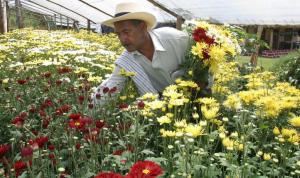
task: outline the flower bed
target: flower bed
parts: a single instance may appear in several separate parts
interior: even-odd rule
[[[124,91],[120,92],[113,88],[103,88],[104,96],[96,96],[109,98],[110,102],[104,106],[93,105],[89,98],[93,90],[112,69],[113,62],[122,49],[116,42],[116,36],[97,36],[87,37],[85,33],[75,35],[69,32],[53,32],[24,30],[13,32],[1,37],[0,54],[1,71],[0,76],[1,85],[0,90],[1,136],[0,141],[0,174],[9,177],[160,177],[253,177],[257,176],[268,177],[294,177],[300,174],[299,130],[300,124],[300,90],[287,83],[278,82],[273,73],[256,70],[244,76],[240,74],[237,63],[228,61],[228,53],[215,60],[223,60],[213,72],[214,84],[212,88],[212,97],[207,98],[199,97],[197,93],[202,90],[193,79],[197,73],[186,70],[186,80],[181,79],[165,89],[162,98],[151,94],[138,97],[130,80]],[[215,38],[214,33],[206,33],[210,29],[219,28],[226,32],[229,40],[236,37],[223,27],[214,26],[205,29],[204,32],[207,37]],[[107,44],[115,47],[108,50]],[[196,60],[201,60],[203,56],[199,55]],[[192,56],[195,50],[188,53]],[[214,52],[206,55],[214,56]],[[124,76],[132,76],[124,72]]]

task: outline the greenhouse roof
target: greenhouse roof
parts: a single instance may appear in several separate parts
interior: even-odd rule
[[[188,20],[195,18],[202,19],[214,19],[215,22],[224,23],[244,25],[300,25],[300,0],[227,0],[188,0],[188,4],[186,0],[155,0],[154,2],[158,3]],[[83,23],[85,23],[89,20],[94,23],[99,23],[110,18],[114,15],[115,5],[123,0],[40,0],[21,0],[22,6],[30,10],[45,14],[60,14]],[[150,1],[144,0],[135,0],[144,4],[157,18],[159,22],[167,22],[176,20],[176,18],[170,14],[155,6]]]

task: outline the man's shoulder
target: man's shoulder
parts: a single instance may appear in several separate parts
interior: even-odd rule
[[[155,34],[161,39],[170,39],[187,38],[188,36],[188,34],[184,32],[171,27],[162,27],[160,28],[154,29],[153,32]]]

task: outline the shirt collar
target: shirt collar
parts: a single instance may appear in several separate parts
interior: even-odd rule
[[[155,51],[166,51],[159,40],[158,39],[156,35],[151,31],[149,31],[149,33],[151,37],[154,47]]]
[[[164,47],[163,47],[161,43],[158,39],[156,35],[151,31],[149,31],[150,36],[152,40],[154,46],[154,50],[157,51],[166,51]],[[134,52],[130,52],[130,54],[135,55],[141,55],[141,53],[137,51],[132,51]]]

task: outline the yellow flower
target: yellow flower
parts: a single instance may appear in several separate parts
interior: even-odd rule
[[[279,135],[280,133],[280,131],[278,127],[276,127],[273,129],[273,132],[275,135]]]
[[[243,144],[239,144],[238,147],[238,148],[239,151],[243,151],[244,149],[244,145]]]
[[[287,137],[288,138],[292,136],[297,134],[297,131],[294,129],[289,129],[283,128],[281,131],[283,137]]]
[[[162,137],[175,137],[176,136],[176,132],[174,131],[170,131],[163,129],[161,129],[160,132],[162,135]]]
[[[182,99],[173,99],[169,100],[169,104],[173,106],[181,106],[185,104],[186,103],[186,99],[184,98],[180,98]]]
[[[300,116],[296,117],[293,118],[288,120],[290,121],[288,121],[292,126],[296,127],[300,127]]]
[[[97,82],[97,83],[101,82],[102,78],[103,77],[97,76],[90,76],[87,80],[90,82]]]
[[[193,137],[196,137],[202,135],[204,131],[203,130],[201,126],[200,125],[196,125],[190,124],[186,127],[185,128],[185,132],[189,135]]]
[[[271,159],[271,154],[268,153],[264,153],[263,155],[263,159],[267,161]]]
[[[120,96],[120,100],[124,100],[123,101],[127,99],[127,96]]]
[[[174,126],[178,128],[183,128],[187,127],[187,123],[185,119],[184,119],[180,121],[175,121]]]
[[[236,110],[241,108],[241,104],[240,99],[236,96],[238,95],[233,94],[235,95],[230,95],[228,96],[226,101],[224,101],[223,105],[228,108],[231,109],[232,109]]]
[[[210,120],[215,118],[219,116],[218,112],[219,110],[219,108],[217,107],[213,107],[209,109],[207,107],[203,106],[202,105],[201,110],[204,116],[207,120]]]
[[[157,121],[158,121],[160,125],[165,124],[171,123],[171,119],[167,116],[163,116],[158,118],[157,117]]]
[[[193,55],[198,56],[201,60],[203,57],[203,50],[207,48],[207,44],[203,42],[197,42],[196,45],[192,46],[192,47],[191,51]]]
[[[127,77],[131,77],[136,75],[136,73],[134,72],[127,71],[124,69],[122,67],[119,73],[121,75]]]
[[[2,82],[2,83],[7,84],[9,82],[9,78],[5,78],[7,79],[3,79]]]
[[[160,109],[164,107],[165,103],[164,101],[156,100],[154,100],[154,101],[146,103],[145,104],[151,108],[153,110]]]
[[[223,139],[222,142],[223,146],[227,148],[225,149],[232,150],[233,150],[234,145],[234,141],[230,139],[227,137]]]
[[[147,93],[143,95],[142,98],[144,100],[154,100],[158,98],[158,95],[156,94],[151,93]]]

